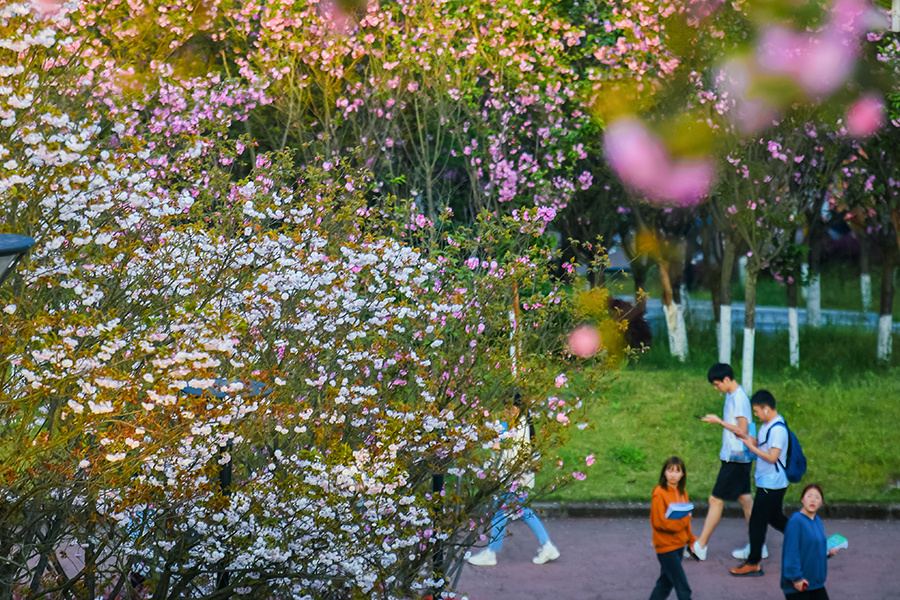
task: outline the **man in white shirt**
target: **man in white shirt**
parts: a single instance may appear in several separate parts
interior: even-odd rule
[[[745,518],[749,521],[753,503],[751,494],[750,477],[752,456],[737,436],[747,434],[752,423],[750,402],[742,387],[735,381],[732,366],[722,363],[718,363],[709,368],[708,375],[708,382],[718,391],[726,394],[722,417],[712,414],[700,417],[704,422],[723,425],[722,445],[719,456],[721,464],[717,479],[709,499],[709,506],[702,532],[693,545],[691,550],[698,560],[706,560],[709,540],[721,518],[725,501],[738,501],[742,506]]]
[[[757,488],[748,527],[750,542],[749,553],[745,562],[730,570],[733,576],[762,576],[763,572],[760,563],[762,558],[768,524],[783,534],[788,520],[783,513],[783,500],[788,484],[787,476],[784,464],[779,462],[779,457],[786,456],[789,440],[787,428],[783,418],[776,411],[776,401],[772,394],[766,390],[758,390],[750,400],[754,415],[762,422],[757,439],[747,435],[739,436],[748,449],[758,457],[755,478]]]

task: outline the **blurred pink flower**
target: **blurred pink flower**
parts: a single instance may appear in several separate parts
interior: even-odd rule
[[[351,30],[355,23],[349,7],[345,8],[341,3],[334,0],[323,0],[320,5],[326,16],[330,17],[332,26],[336,33],[340,35],[345,35]]]
[[[757,46],[757,61],[760,68],[771,73],[784,75],[790,77],[810,96],[826,96],[831,94],[844,84],[854,70],[859,49],[855,35],[830,26],[820,33],[802,33],[780,26],[769,26],[763,33]]]
[[[31,0],[30,4],[34,12],[44,17],[48,17],[56,15],[62,9],[63,0]]]
[[[849,135],[855,137],[866,137],[871,135],[881,128],[884,122],[884,101],[876,94],[868,94],[861,97],[850,106],[847,113],[845,125]]]
[[[741,132],[746,134],[759,132],[771,126],[778,118],[778,112],[771,106],[762,100],[757,98],[746,99],[738,103],[735,118],[736,122]]]
[[[689,0],[687,7],[688,14],[695,20],[701,20],[709,16],[719,8],[723,4],[723,0]]]
[[[831,10],[831,22],[834,27],[860,37],[871,29],[876,30],[883,29],[886,24],[883,13],[874,9],[871,3],[866,0],[834,0]]]
[[[651,201],[680,204],[694,204],[707,194],[714,180],[715,171],[713,162],[710,158],[674,160],[670,157],[662,142],[640,122],[632,118],[622,118],[609,125],[605,134],[604,145],[607,158],[612,168],[625,184]]]
[[[717,78],[717,87],[721,98],[730,98],[734,103],[728,114],[738,128],[741,133],[750,134],[759,132],[771,126],[778,117],[778,111],[763,98],[749,95],[750,86],[753,82],[753,77],[751,73],[754,67],[745,59],[733,59],[723,66]]]
[[[580,357],[585,358],[592,356],[598,352],[601,346],[602,342],[600,334],[597,329],[591,326],[584,325],[577,328],[569,335],[568,343],[570,352]]]
[[[595,456],[592,454],[586,457],[585,461],[587,466],[591,466],[595,461]]]

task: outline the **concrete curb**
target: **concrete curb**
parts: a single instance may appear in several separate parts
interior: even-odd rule
[[[649,518],[650,502],[534,502],[531,507],[552,518]],[[900,520],[900,504],[826,504],[818,512],[824,518],[882,520]],[[731,518],[741,518],[744,514],[737,503],[727,503],[723,516]],[[708,503],[695,503],[694,516],[704,517],[708,508]],[[786,503],[786,512],[799,509],[799,503]]]

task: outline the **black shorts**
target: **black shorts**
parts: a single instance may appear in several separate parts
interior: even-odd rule
[[[733,501],[737,500],[740,496],[751,493],[750,478],[752,463],[743,463],[722,461],[722,465],[719,472],[711,496],[722,500]]]

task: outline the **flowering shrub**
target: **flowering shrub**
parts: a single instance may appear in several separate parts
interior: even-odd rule
[[[542,451],[552,460],[573,425],[584,425],[582,399],[605,371],[590,368],[576,388],[552,366],[585,363],[568,355],[562,331],[582,319],[547,276],[551,255],[538,240],[566,188],[547,174],[561,167],[556,158],[537,170],[546,199],[517,204],[515,215],[485,214],[470,227],[455,226],[439,204],[403,202],[388,194],[364,139],[336,155],[324,143],[319,148],[260,145],[247,125],[286,100],[277,78],[254,56],[229,77],[230,66],[197,70],[197,60],[225,43],[226,24],[248,6],[210,5],[188,14],[179,6],[4,4],[0,12],[4,169],[0,175],[4,228],[33,235],[38,243],[3,293],[2,351],[10,366],[2,376],[0,486],[0,587],[6,596],[52,594],[83,598],[139,592],[150,597],[407,598],[442,584],[480,533],[479,524],[522,472],[540,470]],[[501,443],[499,414],[516,389],[539,431],[537,446],[501,472],[487,459],[494,444]],[[262,45],[249,24],[232,32]],[[58,552],[67,545],[72,564],[60,562]],[[515,184],[519,190],[538,184],[526,177]],[[560,462],[559,482],[574,475]],[[507,153],[519,143],[497,139]],[[312,4],[302,14],[321,20]],[[318,64],[312,71],[323,77],[330,69]]]

